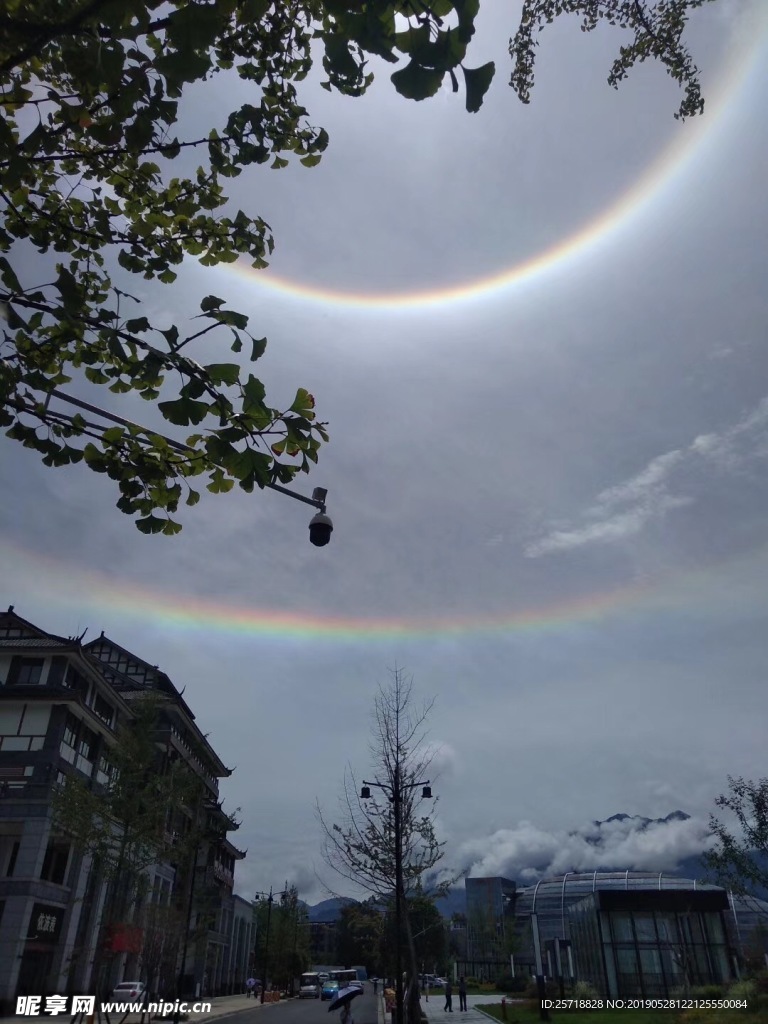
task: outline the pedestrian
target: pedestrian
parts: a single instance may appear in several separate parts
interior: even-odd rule
[[[460,976],[458,986],[460,1005],[460,1011],[467,1011],[467,998],[466,981],[464,976]]]
[[[446,979],[445,988],[445,1001],[444,1012],[452,1012],[452,987],[450,979]]]
[[[254,994],[256,984],[256,980],[252,977],[246,980],[246,997],[249,998]]]
[[[375,978],[373,980],[373,985],[374,995],[376,995],[377,994],[378,980],[379,979]]]
[[[340,1016],[340,1024],[354,1024],[352,1017],[352,1012],[351,1005],[352,1001],[351,999],[346,1002],[342,1008]]]

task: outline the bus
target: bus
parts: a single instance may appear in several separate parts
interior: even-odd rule
[[[330,971],[330,980],[337,980],[339,984],[339,988],[343,988],[353,983],[357,983],[359,979],[357,970],[353,968],[339,969]]]

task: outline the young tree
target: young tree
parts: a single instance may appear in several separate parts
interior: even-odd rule
[[[339,964],[344,965],[362,964],[368,968],[369,973],[378,972],[379,944],[382,932],[383,916],[380,908],[372,900],[361,904],[351,904],[342,908],[336,928],[336,959]]]
[[[446,845],[437,839],[434,824],[434,806],[426,813],[421,813],[421,805],[425,797],[420,793],[435,752],[427,745],[424,724],[434,702],[425,703],[419,711],[412,707],[412,681],[400,670],[395,670],[388,688],[380,687],[374,701],[374,735],[371,747],[374,781],[368,784],[369,794],[364,796],[351,769],[346,772],[341,806],[344,817],[342,824],[329,824],[318,806],[318,814],[323,834],[323,857],[335,872],[365,889],[387,910],[397,915],[399,905],[409,953],[409,985],[412,998],[411,1012],[417,1016],[419,995],[417,979],[419,971],[410,918],[410,901],[425,894]],[[402,1024],[402,976],[396,972],[399,1020]],[[430,886],[433,894],[443,894],[450,885],[450,881]],[[402,948],[402,936],[397,936],[396,953]]]
[[[291,989],[294,980],[305,970],[309,963],[309,933],[306,909],[299,899],[296,886],[287,886],[278,900],[273,900],[270,908],[268,897],[258,900],[254,907],[256,927],[255,956],[256,977],[262,977],[265,984],[269,983],[281,990]]]
[[[718,797],[715,802],[718,807],[736,818],[736,828],[710,814],[710,833],[717,841],[715,848],[704,855],[704,861],[717,878],[719,883],[739,894],[768,897],[768,777],[753,781],[728,776],[728,792]]]
[[[112,935],[127,926],[141,926],[142,907],[149,892],[149,868],[164,861],[177,864],[181,878],[194,871],[199,846],[205,834],[205,822],[202,814],[203,784],[182,760],[165,760],[157,747],[156,736],[160,699],[150,694],[132,703],[133,721],[119,735],[113,747],[103,755],[101,767],[107,777],[104,784],[94,786],[89,779],[72,773],[53,795],[54,829],[70,838],[78,852],[91,858],[95,879],[106,885],[106,897],[101,915],[99,942],[93,975],[98,991],[110,983]],[[180,886],[186,894],[187,883]]]
[[[120,507],[144,533],[176,533],[181,527],[173,518],[183,497],[190,506],[200,498],[189,482],[202,477],[212,493],[285,483],[317,461],[320,444],[328,439],[324,424],[315,422],[314,397],[301,387],[287,408],[268,404],[264,385],[238,361],[196,362],[186,347],[213,331],[223,330],[235,354],[245,349],[251,362],[263,356],[267,339],[249,333],[249,318],[213,294],[200,300],[200,328],[150,320],[132,292],[131,275],[170,285],[183,258],[194,257],[205,267],[246,258],[256,268],[265,267],[274,243],[269,225],[253,211],[226,211],[225,182],[253,165],[286,166],[291,158],[315,167],[330,141],[325,130],[312,126],[296,89],[313,64],[312,39],[323,47],[324,87],[353,97],[363,94],[371,83],[370,56],[403,65],[390,78],[400,95],[418,101],[436,94],[447,77],[457,92],[461,73],[467,111],[478,111],[495,73],[494,61],[474,68],[466,60],[481,0],[110,0],[6,0],[0,19],[0,255],[0,310],[5,321],[0,342],[0,426],[53,467],[82,462],[116,482]],[[630,44],[622,47],[608,79],[615,87],[640,60],[658,59],[685,90],[679,117],[703,110],[697,70],[682,40],[688,14],[706,0],[525,0],[519,29],[509,47],[515,63],[511,84],[524,102],[530,100],[537,30],[565,13],[578,14],[586,31],[604,20],[633,33]],[[227,73],[247,86],[247,100],[218,123],[179,137],[177,127],[189,87]],[[167,423],[188,430],[183,442],[117,414],[113,395],[144,397]],[[68,394],[65,385],[84,378],[110,392],[107,410]],[[196,160],[196,171],[174,173],[174,161]]]

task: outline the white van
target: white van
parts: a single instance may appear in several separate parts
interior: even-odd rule
[[[309,972],[301,975],[299,993],[299,998],[320,998],[321,985],[319,975],[313,972]]]

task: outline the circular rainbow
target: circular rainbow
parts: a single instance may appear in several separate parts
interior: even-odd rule
[[[371,616],[367,617],[309,611],[274,610],[167,592],[92,569],[64,567],[58,559],[18,548],[0,540],[0,558],[8,576],[24,580],[24,593],[15,595],[17,610],[24,617],[23,600],[35,598],[50,606],[71,609],[71,585],[74,574],[78,582],[78,622],[87,608],[96,616],[118,615],[121,620],[154,624],[166,631],[198,633],[202,629],[226,636],[296,643],[326,641],[338,644],[453,640],[468,637],[525,637],[566,631],[636,610],[680,609],[687,612],[703,598],[713,569],[712,565],[646,578],[596,593],[585,594],[537,607],[490,614]],[[741,574],[744,568],[768,557],[768,546],[744,559],[737,556],[722,563]],[[102,629],[102,620],[93,624]]]
[[[565,238],[532,256],[485,277],[426,290],[362,293],[297,281],[268,269],[256,271],[242,260],[223,268],[267,290],[310,303],[376,310],[414,310],[475,301],[532,281],[545,274],[561,270],[575,258],[584,256],[606,243],[645,214],[650,204],[660,198],[686,173],[706,143],[711,142],[727,122],[726,114],[733,103],[747,91],[768,41],[768,0],[763,0],[754,31],[749,33],[749,42],[735,46],[719,81],[712,90],[716,97],[695,125],[687,125],[680,138],[667,147],[638,180],[610,206]]]

